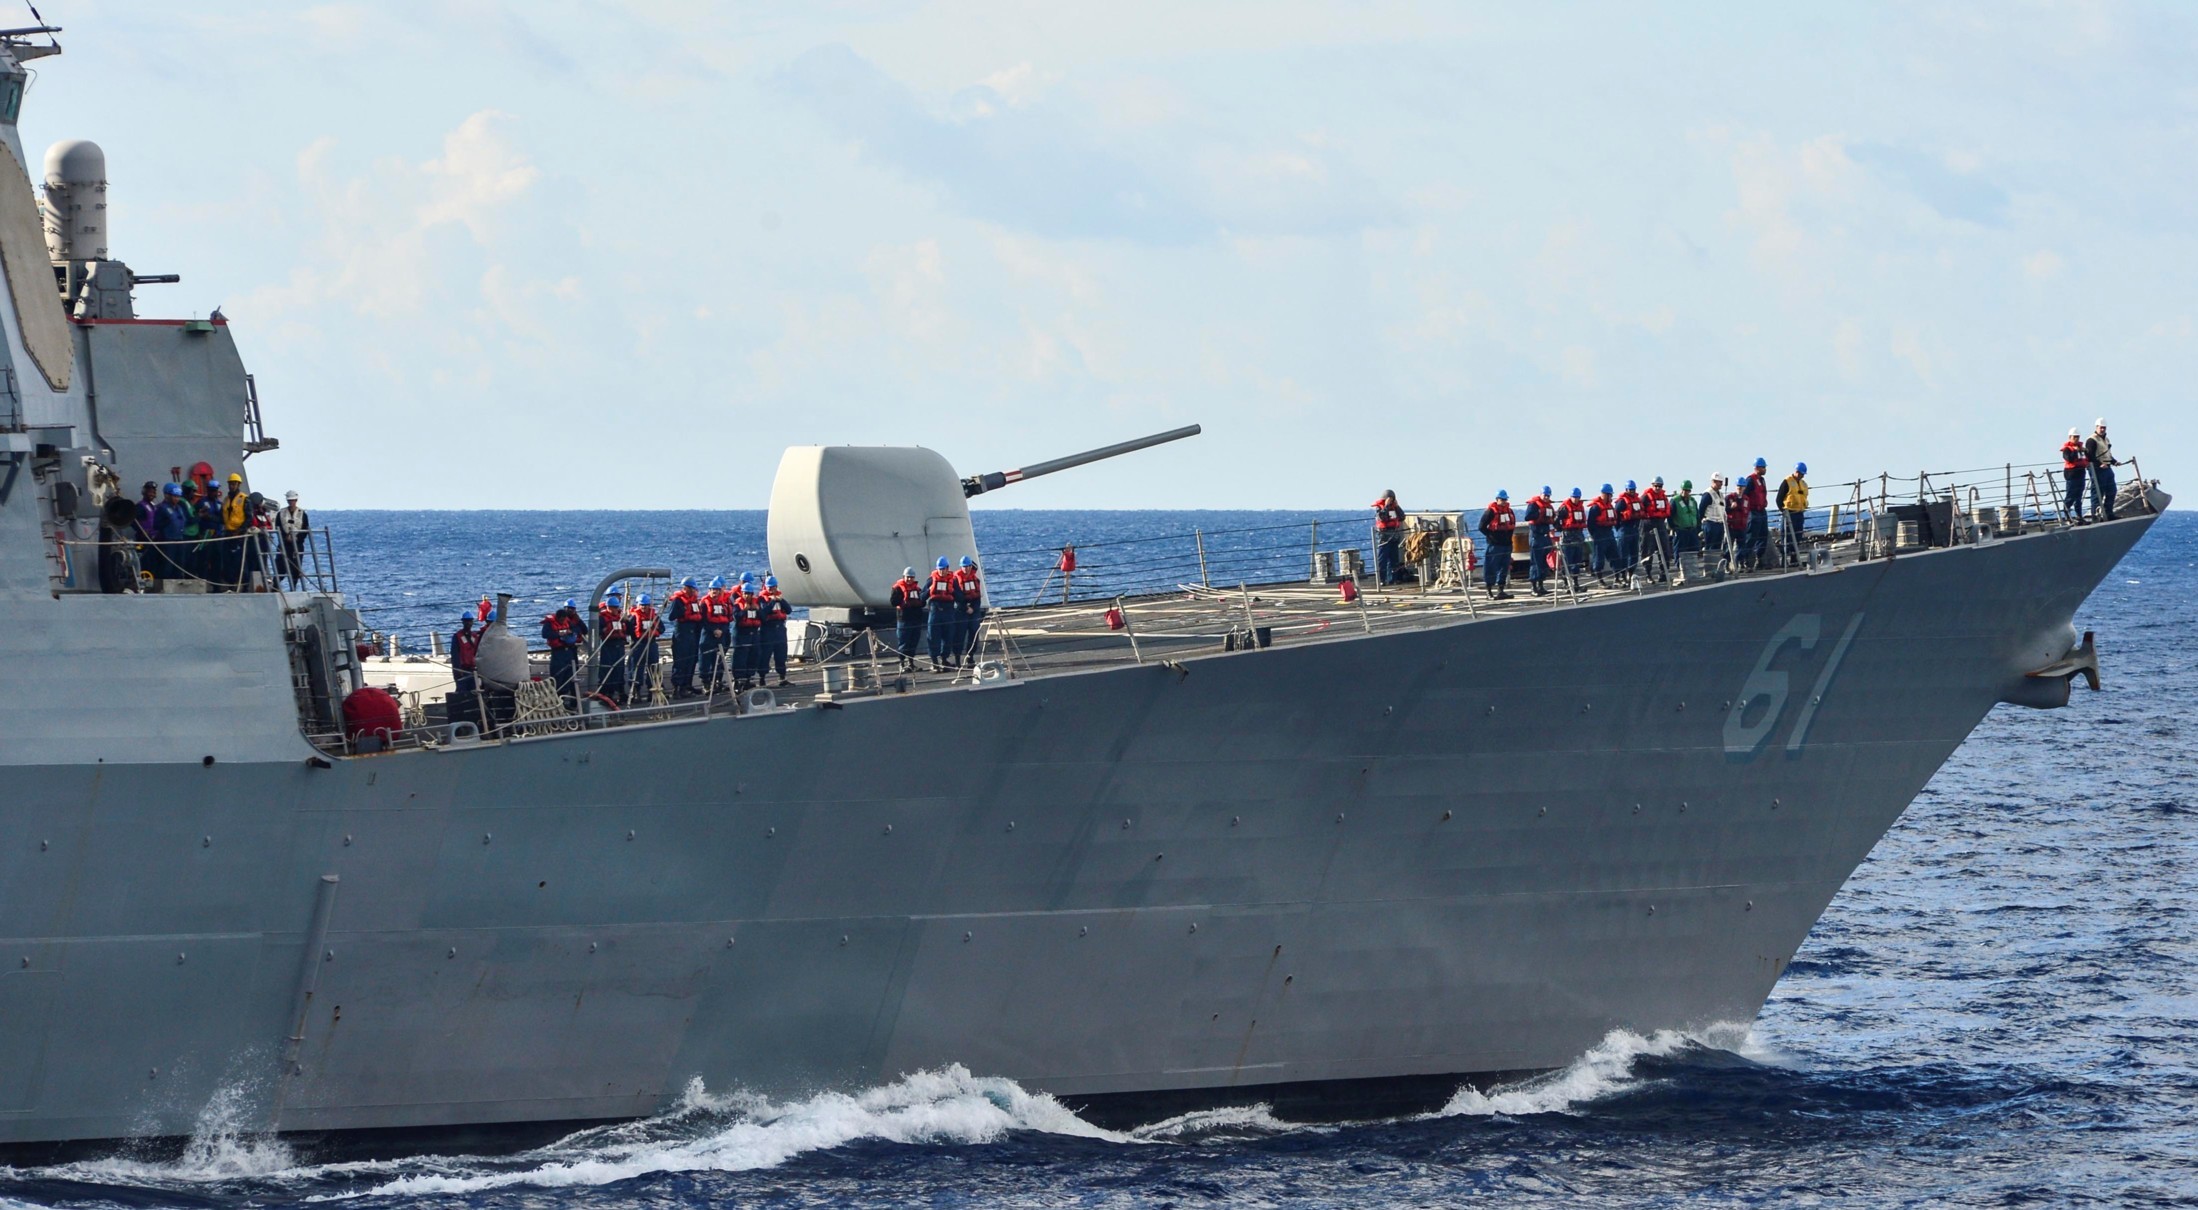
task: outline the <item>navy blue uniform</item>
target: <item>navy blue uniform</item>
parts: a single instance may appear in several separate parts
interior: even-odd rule
[[[896,615],[896,646],[904,665],[911,666],[921,654],[924,645],[926,602],[922,584],[911,577],[905,577],[895,583],[891,591],[890,601]]]
[[[562,610],[544,618],[540,633],[549,647],[551,680],[559,693],[577,709],[577,702],[575,682],[579,647],[584,638],[585,630],[577,612]]]
[[[783,684],[787,679],[788,655],[788,621],[791,615],[791,607],[778,589],[766,588],[761,596],[762,619],[760,660],[756,671],[760,678],[774,669],[778,680]]]

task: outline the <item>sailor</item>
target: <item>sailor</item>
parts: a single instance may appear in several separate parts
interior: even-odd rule
[[[296,589],[304,587],[303,561],[304,547],[310,528],[309,514],[299,505],[299,493],[293,490],[285,493],[285,506],[276,514],[275,528],[279,537],[280,566],[279,573],[286,586]]]
[[[156,515],[161,504],[160,485],[152,480],[142,484],[140,498],[135,507],[134,522],[141,541],[152,541],[156,526]]]
[[[896,618],[896,648],[900,657],[900,671],[914,671],[924,640],[927,603],[922,583],[916,579],[914,567],[905,567],[901,578],[891,586],[890,603]]]
[[[1598,585],[1609,583],[1608,576],[1623,584],[1625,577],[1616,534],[1621,519],[1611,483],[1603,483],[1598,496],[1586,505],[1593,557],[1592,568]]]
[[[2072,426],[2060,451],[2063,463],[2065,489],[2063,514],[2071,520],[2079,519],[2083,512],[2083,496],[2089,477],[2090,463],[2086,445],[2078,429]]]
[[[202,499],[207,519],[201,522],[205,565],[201,573],[213,583],[212,591],[235,591],[244,565],[241,556],[244,535],[249,525],[241,475],[232,473],[227,482],[226,496],[210,492]]]
[[[1743,477],[1740,486],[1746,497],[1746,559],[1751,568],[1764,565],[1770,552],[1768,514],[1770,506],[1766,459],[1759,457],[1750,472]],[[1736,518],[1732,523],[1734,530],[1744,529]]]
[[[1667,579],[1673,554],[1672,529],[1673,502],[1660,475],[1653,478],[1651,484],[1641,492],[1641,531],[1647,556],[1653,561],[1655,580]]]
[[[1677,495],[1668,499],[1665,506],[1668,511],[1672,551],[1692,553],[1699,551],[1701,536],[1699,530],[1701,522],[1700,503],[1694,493],[1691,479],[1682,481]]]
[[[694,692],[694,677],[705,624],[703,601],[696,578],[690,576],[683,579],[671,596],[668,609],[673,628],[672,653],[673,697],[686,697]]]
[[[1702,550],[1710,555],[1714,563],[1722,563],[1725,559],[1728,539],[1724,501],[1726,494],[1723,476],[1713,474],[1705,491],[1698,497],[1697,508],[1700,525],[1700,545]]]
[[[1568,498],[1560,503],[1557,522],[1561,537],[1562,553],[1572,588],[1577,591],[1580,586],[1581,574],[1587,562],[1587,544],[1588,515],[1581,488],[1574,487]]]
[[[1797,463],[1794,471],[1782,481],[1778,493],[1778,504],[1783,516],[1782,548],[1793,564],[1801,562],[1800,545],[1804,535],[1809,488],[1805,478],[1807,471],[1806,463]]]
[[[189,573],[186,566],[187,536],[191,523],[189,508],[185,505],[182,485],[171,482],[161,487],[161,502],[154,514],[153,533],[155,544],[151,562],[157,577],[164,580],[186,578]]]
[[[622,593],[613,588],[596,607],[594,660],[596,692],[615,703],[624,704],[626,687],[626,654],[627,632]]]
[[[744,691],[761,676],[762,666],[761,630],[763,608],[752,572],[743,572],[730,598],[733,615],[733,655],[732,671],[736,691]]]
[[[766,680],[774,668],[778,687],[788,686],[788,622],[791,616],[791,607],[781,591],[775,575],[766,575],[759,598],[761,609],[761,642],[756,672],[758,681]]]
[[[460,614],[458,628],[451,637],[449,647],[454,680],[454,691],[448,712],[454,722],[462,717],[471,718],[475,714],[477,653],[480,635],[474,628],[475,618],[470,614]]]
[[[2107,521],[2115,520],[2116,477],[2112,468],[2120,462],[2114,457],[2108,436],[2106,423],[2102,417],[2096,420],[2093,435],[2085,441],[2085,450],[2092,474],[2093,505],[2092,510],[2095,519],[2102,517]]]
[[[1484,537],[1485,553],[1483,570],[1484,592],[1493,599],[1507,598],[1512,558],[1512,535],[1516,528],[1517,519],[1508,501],[1508,489],[1500,489],[1481,516],[1476,527]]]
[[[986,611],[979,571],[973,557],[964,555],[955,574],[958,633],[956,651],[966,660],[972,659],[979,644],[982,621]]]
[[[718,575],[710,581],[709,590],[700,600],[702,629],[699,647],[702,693],[713,696],[718,690],[721,672],[731,672],[725,665],[729,662],[727,649],[732,645],[733,601],[726,578]]]
[[[1552,489],[1545,484],[1539,492],[1529,499],[1523,511],[1522,519],[1528,527],[1529,545],[1529,582],[1533,595],[1540,596],[1546,593],[1545,582],[1549,574],[1552,552],[1551,529],[1556,517],[1556,508],[1552,498]]]
[[[928,642],[931,672],[942,672],[950,665],[950,647],[957,634],[956,615],[958,601],[955,581],[947,558],[942,556],[937,560],[926,587]]]
[[[1620,565],[1627,577],[1638,573],[1641,557],[1642,500],[1636,481],[1628,479],[1624,490],[1617,497],[1617,519],[1616,536],[1618,544]]]
[[[185,487],[186,500],[190,507],[190,525],[186,534],[193,544],[188,550],[189,571],[192,576],[211,585],[219,578],[219,539],[221,527],[220,508],[211,489],[188,483]]]
[[[549,647],[551,680],[557,691],[577,711],[578,705],[576,682],[578,652],[586,637],[586,628],[575,599],[568,598],[560,609],[542,619],[540,634]]]
[[[1751,570],[1755,565],[1750,556],[1754,548],[1751,533],[1752,522],[1755,518],[1746,484],[1747,477],[1744,473],[1723,498],[1727,539],[1733,554],[1734,570]]]
[[[1373,504],[1376,553],[1377,585],[1390,585],[1398,580],[1400,567],[1399,555],[1405,518],[1405,514],[1392,488]]]
[[[477,603],[475,612],[477,620],[484,623],[495,619],[495,605],[490,595],[484,593]]]
[[[627,679],[632,700],[645,704],[652,700],[659,657],[659,640],[662,633],[662,622],[649,594],[638,595],[634,606],[626,613],[625,624],[628,643],[627,662]]]

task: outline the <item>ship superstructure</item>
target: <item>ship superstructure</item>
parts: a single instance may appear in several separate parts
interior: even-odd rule
[[[1839,538],[1787,572],[1493,606],[1437,591],[1371,611],[1322,586],[1204,586],[1096,608],[998,609],[970,676],[912,681],[876,671],[856,644],[873,585],[853,573],[827,631],[839,677],[790,696],[417,724],[361,744],[341,708],[364,684],[361,622],[326,574],[294,592],[99,592],[100,558],[126,542],[106,506],[119,487],[243,462],[259,436],[255,399],[225,320],[142,320],[93,215],[105,188],[83,143],[49,156],[45,233],[14,121],[37,33],[0,37],[0,245],[5,401],[0,408],[0,1144],[22,1148],[183,1132],[219,1092],[274,1132],[430,1131],[627,1118],[661,1110],[691,1082],[777,1093],[863,1085],[949,1062],[1128,1114],[1183,1100],[1438,1097],[1462,1079],[1560,1066],[1607,1034],[1749,1021],[1833,893],[1993,704],[2058,705],[2095,664],[2070,627],[2077,608],[2167,501],[2141,484],[2124,521],[2083,526],[2003,492],[1993,513],[1947,483],[1936,539],[1881,529],[1860,487]],[[824,506],[787,540],[850,546]]]

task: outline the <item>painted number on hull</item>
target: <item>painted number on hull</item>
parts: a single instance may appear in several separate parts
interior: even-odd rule
[[[1724,724],[1724,747],[1728,756],[1752,758],[1764,745],[1783,718],[1791,696],[1791,676],[1788,669],[1773,667],[1790,646],[1804,653],[1815,651],[1824,632],[1822,614],[1798,613],[1769,639],[1754,667],[1735,698]],[[1859,612],[1850,620],[1826,657],[1809,694],[1797,712],[1784,750],[1791,756],[1800,754],[1815,714],[1865,616]]]

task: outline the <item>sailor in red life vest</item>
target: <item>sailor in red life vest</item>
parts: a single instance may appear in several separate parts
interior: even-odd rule
[[[701,594],[696,579],[690,576],[683,579],[670,598],[667,612],[672,625],[672,695],[675,699],[690,696],[695,692],[694,679],[704,628],[704,613]]]
[[[1512,538],[1518,522],[1508,501],[1508,491],[1500,489],[1480,517],[1477,528],[1484,538],[1486,549],[1483,568],[1484,592],[1493,599],[1507,598],[1512,558]]]
[[[928,638],[930,670],[934,672],[945,671],[951,664],[951,646],[957,634],[958,593],[955,579],[948,560],[942,556],[937,561],[926,586]]]
[[[954,573],[956,590],[958,637],[956,650],[965,662],[972,659],[979,642],[981,625],[985,612],[982,587],[978,568],[973,557],[964,555]]]
[[[889,600],[896,617],[896,645],[900,658],[900,671],[914,671],[924,639],[927,603],[923,585],[916,577],[913,566],[905,568],[902,577],[891,586]]]
[[[576,599],[568,599],[561,608],[543,619],[540,632],[549,648],[551,679],[557,691],[576,709],[578,704],[575,684],[579,649],[586,639],[587,628],[580,614]]]
[[[1635,480],[1628,480],[1623,491],[1617,495],[1618,521],[1616,536],[1618,542],[1620,566],[1623,575],[1630,576],[1637,571],[1640,560],[1640,533],[1642,517],[1641,498]]]
[[[1641,494],[1641,512],[1643,545],[1653,568],[1653,577],[1659,581],[1666,579],[1673,555],[1671,519],[1672,515],[1672,501],[1665,489],[1662,477],[1657,475]]]
[[[493,620],[495,612],[494,604],[490,596],[484,594],[477,604],[475,614],[477,621],[484,623]]]
[[[1622,584],[1624,572],[1616,535],[1621,520],[1611,484],[1604,483],[1597,497],[1588,503],[1587,510],[1593,557],[1593,570],[1598,584],[1608,584],[1606,577],[1615,576]]]
[[[1726,537],[1734,569],[1741,570],[1746,568],[1749,548],[1748,534],[1752,516],[1744,475],[1724,497]]]
[[[1400,551],[1406,515],[1392,488],[1370,506],[1374,509],[1374,536],[1376,548],[1376,576],[1378,585],[1388,585],[1396,582],[1400,573]]]
[[[761,643],[756,671],[758,680],[763,681],[775,666],[777,686],[784,687],[789,684],[787,673],[788,653],[787,623],[791,616],[791,607],[780,590],[776,576],[766,574],[762,590],[758,595],[761,609]]]
[[[1740,488],[1746,494],[1747,512],[1747,536],[1746,565],[1751,568],[1760,566],[1769,555],[1769,536],[1768,529],[1769,495],[1766,475],[1767,461],[1759,457],[1750,473],[1741,480]]]
[[[446,704],[446,714],[451,722],[470,721],[478,726],[476,705],[477,685],[476,675],[479,632],[474,629],[474,617],[463,613],[448,644],[454,680],[454,690]]]
[[[713,696],[718,690],[721,674],[727,671],[727,650],[732,644],[733,601],[725,577],[719,576],[712,579],[707,593],[701,598],[702,616],[702,634],[700,644],[700,671],[703,694]]]
[[[1520,519],[1528,526],[1529,546],[1529,582],[1535,596],[1544,595],[1546,579],[1551,569],[1550,562],[1553,551],[1552,528],[1556,519],[1556,508],[1550,487],[1546,485],[1528,501]]]
[[[733,673],[736,691],[745,691],[760,674],[762,659],[761,641],[762,605],[752,572],[743,572],[731,595],[734,631],[733,636]]]
[[[642,703],[652,701],[659,656],[659,641],[662,631],[661,620],[649,594],[640,594],[625,618],[627,642],[627,678],[633,700]]]
[[[2071,519],[2081,519],[2083,515],[2083,500],[2086,483],[2089,478],[2090,461],[2084,441],[2078,429],[2072,427],[2068,432],[2068,438],[2061,448],[2065,485],[2064,514]]]
[[[1575,486],[1566,500],[1560,502],[1557,519],[1560,532],[1563,558],[1575,592],[1580,586],[1580,578],[1587,561],[1586,533],[1588,526],[1588,514],[1581,489]]]
[[[613,702],[624,703],[626,683],[626,647],[627,637],[622,593],[613,589],[597,607],[594,659],[596,691]]]

